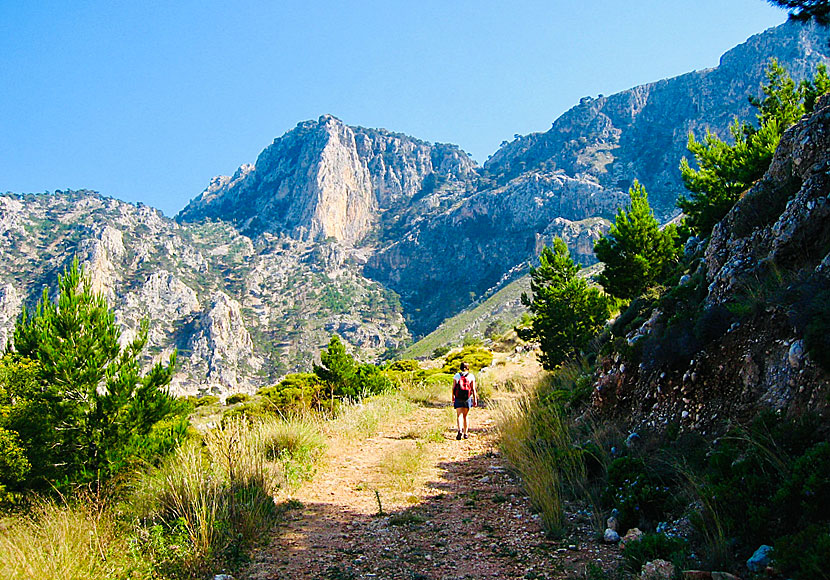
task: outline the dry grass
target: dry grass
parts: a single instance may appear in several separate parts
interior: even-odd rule
[[[142,564],[134,559],[125,537],[107,513],[97,509],[92,504],[73,506],[60,505],[44,501],[36,504],[29,516],[6,520],[0,531],[0,577],[18,580],[89,580],[105,578],[128,578],[133,572],[141,573]]]
[[[419,486],[419,479],[425,467],[428,454],[423,444],[417,443],[413,446],[408,446],[388,453],[381,458],[380,467],[386,481],[386,486],[397,492],[404,493],[414,492]]]
[[[343,407],[337,417],[325,425],[325,429],[331,436],[338,437],[348,440],[361,440],[373,436],[384,422],[402,417],[411,413],[415,408],[413,404],[398,392],[392,392],[365,399],[360,403]]]
[[[501,415],[499,425],[501,447],[507,458],[521,475],[525,487],[532,501],[540,513],[544,527],[549,534],[556,536],[563,534],[567,522],[564,513],[565,494],[585,487],[586,471],[581,455],[573,449],[572,424],[563,411],[555,407],[539,405],[536,395],[536,390],[532,388],[521,393],[519,397],[502,404],[499,409]]]

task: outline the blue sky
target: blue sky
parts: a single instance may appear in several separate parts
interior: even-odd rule
[[[331,113],[351,125],[385,128],[431,141],[457,143],[481,163],[512,135],[547,130],[554,119],[586,96],[607,95],[636,85],[717,65],[720,54],[754,34],[783,22],[787,14],[759,0],[513,0],[509,2],[452,0],[386,1],[154,1],[88,0],[23,2],[0,0],[0,190],[21,193],[87,188],[124,200],[145,202],[172,216],[203,190],[213,175],[232,173],[240,164],[254,161],[261,150],[300,121]]]

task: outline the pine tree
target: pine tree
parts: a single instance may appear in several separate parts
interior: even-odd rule
[[[52,302],[46,290],[32,315],[25,308],[15,329],[13,347],[16,355],[37,362],[38,380],[42,386],[24,402],[35,412],[33,429],[18,429],[22,437],[33,430],[41,432],[41,437],[28,437],[24,442],[40,463],[32,468],[33,474],[70,483],[83,483],[107,479],[137,460],[153,460],[155,454],[170,450],[185,435],[187,423],[184,413],[186,405],[177,401],[166,392],[175,364],[175,352],[170,358],[168,365],[156,364],[145,374],[141,373],[140,355],[147,342],[148,324],[143,323],[136,338],[122,348],[119,343],[120,330],[103,296],[92,291],[89,278],[82,274],[76,259],[58,280],[59,292],[57,302]]]
[[[677,205],[686,215],[685,225],[695,234],[707,236],[715,224],[722,219],[744,192],[767,171],[783,132],[806,113],[811,111],[817,97],[830,91],[830,83],[824,67],[819,67],[813,80],[803,82],[797,86],[785,69],[773,58],[766,72],[767,84],[762,87],[764,95],[763,99],[750,98],[750,102],[758,109],[759,128],[736,119],[730,127],[730,134],[734,142],[730,145],[708,130],[702,142],[698,142],[690,132],[687,148],[695,158],[697,169],[693,168],[685,157],[680,165],[682,179],[691,196],[679,196]]]
[[[632,299],[638,296],[662,277],[671,261],[677,257],[678,249],[675,244],[677,235],[675,226],[671,225],[662,230],[649,205],[645,188],[636,180],[629,191],[630,204],[628,209],[619,209],[610,231],[595,244],[595,252],[598,259],[605,264],[605,270],[596,278],[607,293],[622,299]]]
[[[830,3],[826,0],[767,0],[769,4],[788,10],[790,17],[794,20],[802,21],[815,20],[818,24],[826,26],[830,23]]]
[[[532,299],[524,292],[521,298],[523,304],[528,307],[532,315],[531,326],[526,328],[517,328],[517,332],[522,340],[540,340],[540,358],[543,368],[550,370],[569,360],[573,360],[588,347],[590,342],[606,323],[610,315],[609,299],[597,289],[589,286],[585,280],[577,276],[580,267],[571,260],[566,243],[555,237],[552,248],[544,247],[540,256],[540,267],[530,269]]]
[[[331,336],[327,351],[321,352],[321,360],[322,366],[314,366],[314,372],[321,380],[329,385],[332,398],[338,396],[357,397],[358,393],[358,365],[352,356],[346,352],[345,346],[337,334]]]

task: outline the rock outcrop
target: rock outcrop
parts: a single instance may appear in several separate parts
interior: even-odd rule
[[[255,235],[263,232],[286,233],[299,240],[331,238],[353,245],[367,236],[378,223],[380,212],[393,211],[407,205],[419,195],[442,194],[465,190],[475,171],[474,162],[456,146],[434,145],[399,134],[347,126],[331,115],[324,115],[317,121],[304,122],[278,139],[261,153],[255,165],[244,165],[231,177],[219,176],[176,217],[183,222],[199,220],[206,217],[230,220],[245,232]]]
[[[748,95],[759,95],[769,58],[777,58],[797,80],[812,76],[818,63],[826,63],[830,52],[827,29],[819,26],[788,22],[757,35],[722,56],[719,66],[640,86],[610,96],[584,97],[579,104],[554,121],[550,131],[519,137],[499,149],[484,165],[485,175],[502,182],[533,169],[562,170],[570,176],[593,181],[603,188],[626,191],[635,178],[645,185],[655,212],[665,221],[676,213],[675,200],[684,190],[678,169],[679,160],[688,154],[686,146],[690,131],[700,140],[707,128],[727,139],[729,125],[735,117],[754,121],[755,112],[747,100]]]
[[[783,413],[815,412],[824,417],[830,414],[830,376],[826,353],[830,286],[830,95],[818,100],[815,112],[788,130],[782,138],[769,170],[715,227],[703,256],[691,263],[705,296],[696,319],[673,325],[662,311],[655,309],[634,335],[627,337],[629,344],[641,343],[642,362],[618,354],[605,359],[597,379],[594,402],[599,410],[625,416],[634,429],[664,429],[670,422],[707,435],[727,427],[730,421],[747,422],[764,408]],[[679,285],[696,284],[686,275]],[[648,343],[651,336],[663,338]]]

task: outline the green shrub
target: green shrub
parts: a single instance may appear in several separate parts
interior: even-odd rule
[[[264,398],[275,410],[298,410],[314,408],[319,403],[324,385],[315,373],[296,373],[287,375],[281,382],[274,386],[260,389],[257,394]]]
[[[438,359],[444,356],[450,352],[451,348],[446,345],[436,347],[433,351],[432,355],[432,359]]]
[[[813,524],[796,533],[778,538],[774,544],[775,567],[788,578],[795,580],[810,580],[826,577],[828,560],[830,560],[830,534],[826,523],[821,525]]]
[[[670,496],[669,489],[650,473],[644,460],[636,457],[624,456],[614,460],[608,468],[606,489],[603,493],[603,499],[606,504],[614,506],[618,511],[618,521],[623,530],[635,527],[647,528],[651,527],[664,516]]]
[[[669,561],[679,568],[684,565],[689,553],[688,542],[680,538],[673,538],[661,533],[645,533],[639,541],[627,542],[623,550],[623,556],[628,567],[631,571],[639,572],[644,563],[657,559],[661,559]]]
[[[453,374],[458,371],[461,362],[467,362],[471,371],[476,372],[482,368],[491,365],[493,358],[493,353],[485,348],[474,346],[470,346],[462,349],[462,350],[448,355],[441,370],[443,373]]]
[[[235,393],[226,398],[226,405],[232,405],[248,401],[251,397],[245,393]]]
[[[420,364],[418,361],[411,359],[405,359],[392,362],[386,369],[392,371],[405,372],[416,372],[421,370]]]
[[[218,405],[220,400],[217,396],[211,395],[203,395],[205,396],[198,397],[190,396],[186,398],[187,402],[193,405],[194,408],[199,408],[205,406]]]

